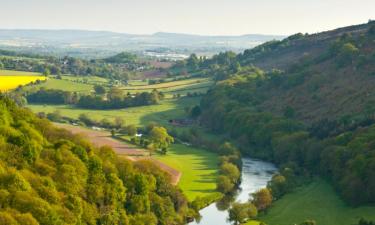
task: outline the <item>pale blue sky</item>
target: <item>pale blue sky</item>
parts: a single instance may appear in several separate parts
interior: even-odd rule
[[[108,30],[127,33],[146,34],[162,31],[171,32],[216,35],[235,35],[252,33],[275,34],[292,34],[298,32],[307,32],[311,33],[353,24],[364,23],[371,19],[375,19],[375,0],[0,0],[0,28],[15,28],[68,29]]]

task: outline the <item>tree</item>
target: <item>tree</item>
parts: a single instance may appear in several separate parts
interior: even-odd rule
[[[238,224],[246,222],[246,220],[256,217],[258,212],[256,207],[253,204],[249,203],[239,203],[235,202],[235,204],[234,202],[229,210],[229,220],[235,222],[233,223]]]
[[[50,75],[51,73],[50,69],[49,68],[45,68],[43,72],[43,75],[46,76]]]
[[[47,118],[52,121],[57,122],[61,121],[62,117],[61,112],[58,110],[53,111],[55,112],[49,113],[47,114]]]
[[[108,96],[108,99],[112,101],[117,99],[121,99],[119,100],[123,99],[124,95],[123,89],[122,91],[120,88],[114,87],[112,88],[111,88],[109,92],[107,98]]]
[[[274,175],[268,185],[268,189],[269,187],[271,191],[273,196],[275,199],[279,199],[280,197],[286,193],[287,189],[287,184],[286,179],[283,175],[277,174],[278,175]]]
[[[101,85],[95,85],[94,88],[95,93],[98,95],[102,95],[106,93],[106,89]]]
[[[123,118],[121,117],[116,117],[114,122],[117,129],[121,129],[125,124],[125,122]]]
[[[266,210],[272,203],[272,195],[269,189],[267,188],[263,188],[256,192],[257,193],[252,194],[253,199],[252,202],[257,208],[260,211]]]
[[[174,141],[173,137],[168,134],[167,130],[163,127],[158,127],[156,126],[152,128],[149,134],[149,137],[152,143],[156,149],[164,149],[168,148],[170,144],[174,142]]]
[[[218,177],[217,184],[217,190],[225,194],[231,192],[233,190],[234,186],[234,185],[228,177],[223,175],[221,175]]]
[[[196,119],[197,118],[201,115],[201,110],[200,106],[196,106],[191,109],[191,114],[192,118]]]
[[[295,114],[295,110],[290,106],[287,106],[284,110],[284,116],[287,118],[294,118],[296,113]]]
[[[301,223],[299,224],[302,225],[316,225],[316,222],[313,220],[307,220]]]
[[[129,136],[135,136],[137,133],[137,127],[134,125],[129,125],[126,127],[126,131]]]
[[[91,119],[87,114],[80,114],[78,118],[78,119],[86,125],[88,126],[92,126],[96,124],[96,122]]]
[[[239,169],[233,164],[231,163],[225,162],[221,165],[220,170],[220,172],[224,175],[228,177],[233,184],[235,184],[237,183],[239,179],[241,174],[240,173]]]
[[[358,225],[375,225],[375,222],[371,221],[368,221],[362,218],[361,218],[358,223]]]

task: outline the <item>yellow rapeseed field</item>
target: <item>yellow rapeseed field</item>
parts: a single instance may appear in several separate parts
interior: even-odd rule
[[[0,76],[0,91],[7,91],[16,88],[20,85],[24,85],[28,84],[37,80],[44,80],[47,78],[43,76],[22,76],[16,75],[14,76]]]

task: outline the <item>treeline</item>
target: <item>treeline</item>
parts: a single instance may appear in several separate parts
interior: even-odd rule
[[[42,73],[45,75],[53,74],[54,75],[67,74],[85,76],[98,76],[118,80],[128,80],[132,73],[133,72],[146,67],[148,63],[138,61],[136,56],[128,53],[124,53],[105,59],[86,60],[72,57],[67,57],[60,58],[52,56],[36,56],[28,54],[22,54],[5,51],[0,50],[0,69],[4,69],[21,71],[38,72]]]
[[[74,105],[81,108],[94,109],[118,109],[130,107],[150,105],[157,104],[160,100],[164,98],[164,94],[155,90],[151,92],[144,92],[132,94],[128,93],[126,94],[120,89],[116,88],[112,88],[106,96],[105,94],[105,90],[99,94],[81,95],[75,92],[71,92],[59,90],[41,88],[38,91],[26,94],[27,101],[30,103],[39,104],[67,104]]]
[[[96,148],[80,136],[76,136],[65,130],[53,127],[47,120],[37,118],[28,110],[16,107],[14,103],[1,95],[0,102],[0,132],[1,136],[0,143],[0,221],[4,224],[39,224],[43,225],[64,224],[127,224],[136,225],[185,224],[186,218],[195,213],[188,206],[186,199],[179,189],[170,183],[170,176],[148,161],[141,161],[134,163],[119,157],[108,147]]]

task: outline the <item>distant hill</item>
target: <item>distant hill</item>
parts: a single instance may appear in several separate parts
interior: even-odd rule
[[[93,56],[98,58],[115,54],[124,51],[142,52],[147,50],[151,51],[155,49],[164,49],[171,52],[189,54],[194,52],[207,55],[211,55],[221,51],[232,50],[238,52],[255,46],[271,40],[278,40],[283,38],[283,36],[250,34],[241,36],[206,36],[185,34],[167,33],[162,32],[149,35],[139,35],[101,31],[69,30],[12,30],[0,29],[0,48],[11,50],[20,50],[26,52],[30,52],[46,54],[67,54],[72,56],[81,55],[88,57]]]

